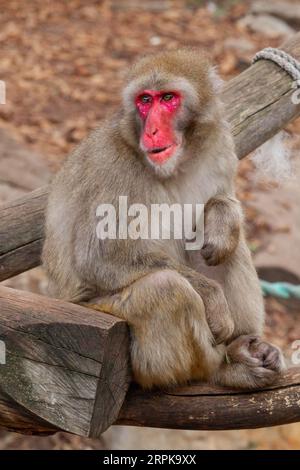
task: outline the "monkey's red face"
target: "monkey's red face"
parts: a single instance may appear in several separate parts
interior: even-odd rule
[[[136,98],[136,105],[138,112],[143,124],[143,127],[140,139],[140,145],[147,157],[153,164],[162,165],[168,161],[177,151],[181,145],[181,137],[175,130],[175,119],[181,104],[182,97],[179,92],[169,91],[163,91],[143,90]]]

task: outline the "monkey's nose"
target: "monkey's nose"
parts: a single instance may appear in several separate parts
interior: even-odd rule
[[[156,128],[146,131],[146,136],[147,134],[148,138],[152,139],[159,131],[159,129],[157,128]]]

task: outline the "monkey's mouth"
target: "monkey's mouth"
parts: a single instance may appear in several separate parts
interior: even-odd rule
[[[170,147],[172,145],[164,147],[156,148],[154,149],[149,151],[149,153],[153,153],[155,154],[160,153],[164,151]]]
[[[174,143],[164,147],[158,147],[147,151],[147,155],[149,159],[153,162],[157,164],[162,164],[172,156],[179,145]]]

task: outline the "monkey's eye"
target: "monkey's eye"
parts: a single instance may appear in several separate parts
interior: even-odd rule
[[[140,96],[139,99],[142,103],[150,103],[152,100],[152,96],[149,94],[144,94]]]
[[[162,95],[162,100],[165,101],[169,101],[173,99],[174,98],[174,94],[172,93],[166,93]]]

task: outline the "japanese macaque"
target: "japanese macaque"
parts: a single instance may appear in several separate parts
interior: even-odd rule
[[[53,181],[46,217],[46,239],[43,252],[43,260],[55,296],[74,302],[89,303],[95,308],[127,320],[131,333],[131,360],[134,379],[145,388],[171,386],[197,379],[232,387],[257,388],[266,386],[275,380],[285,365],[279,349],[261,339],[264,322],[264,309],[260,286],[244,237],[242,211],[235,195],[234,180],[237,164],[233,141],[219,97],[219,79],[206,56],[199,51],[188,49],[163,52],[140,59],[131,69],[123,93],[123,103],[119,110],[90,135],[71,155]],[[186,251],[184,240],[119,239],[99,239],[96,233],[98,204],[108,203],[117,206],[119,196],[128,196],[128,204],[141,203],[150,208],[151,204],[205,204],[204,244],[200,251]]]

